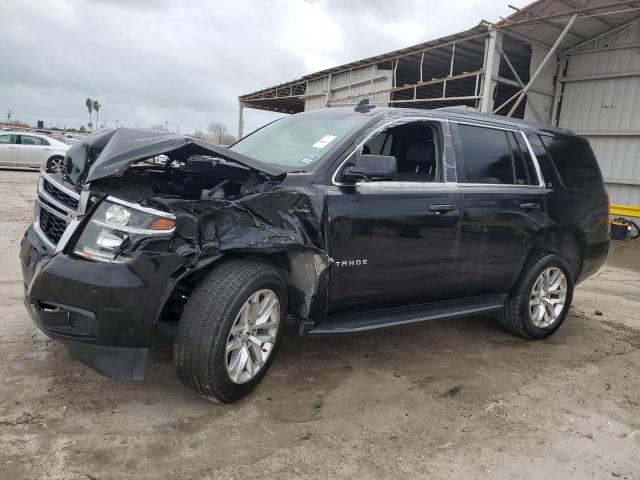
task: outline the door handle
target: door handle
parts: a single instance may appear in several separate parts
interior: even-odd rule
[[[450,211],[455,210],[455,205],[447,204],[432,204],[428,206],[428,210],[437,214],[435,215],[445,214]]]
[[[8,148],[14,150],[12,149],[17,149],[17,146],[9,146]]]
[[[524,203],[519,206],[524,210],[529,211],[537,210],[541,210],[541,205],[538,203]]]

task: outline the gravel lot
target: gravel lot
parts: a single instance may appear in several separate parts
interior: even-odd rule
[[[492,317],[478,317],[381,331],[358,336],[321,339],[301,339],[291,332],[264,382],[250,397],[230,406],[217,405],[193,396],[174,376],[171,361],[172,327],[157,328],[145,383],[122,383],[109,380],[71,359],[66,349],[37,330],[24,310],[18,252],[21,235],[31,220],[37,173],[0,170],[0,298],[3,314],[0,320],[0,479],[286,478],[640,478],[640,241],[615,244],[606,266],[596,276],[578,287],[570,317],[558,333],[545,341],[527,342],[502,331]]]

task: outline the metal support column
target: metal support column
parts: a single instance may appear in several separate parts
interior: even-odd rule
[[[480,107],[480,111],[486,113],[491,113],[493,109],[493,87],[495,86],[495,82],[492,78],[499,68],[499,56],[496,62],[496,58],[498,55],[496,46],[499,39],[497,30],[491,30],[488,41],[488,45],[485,50],[484,69],[484,75],[482,87],[482,97]]]
[[[238,133],[237,140],[240,140],[243,136],[243,129],[244,121],[243,117],[244,103],[241,101],[239,101],[239,106],[238,127]]]
[[[555,42],[541,63],[536,71],[530,79],[528,83],[522,90],[519,97],[517,99],[507,115],[507,117],[511,117],[519,105],[526,96],[528,91],[533,85],[539,74],[543,71],[550,59],[554,56],[556,51],[566,35],[568,33],[579,16],[576,12],[572,17]]]

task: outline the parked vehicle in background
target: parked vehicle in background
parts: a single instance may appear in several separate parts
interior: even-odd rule
[[[588,142],[565,130],[497,116],[446,110],[375,109],[360,107],[307,112],[286,117],[254,132],[227,149],[182,136],[134,129],[122,129],[94,134],[69,150],[66,175],[41,173],[34,223],[25,234],[21,249],[26,305],[35,323],[50,336],[66,343],[73,355],[105,375],[121,379],[142,379],[153,326],[163,314],[179,321],[173,356],[177,374],[190,389],[205,397],[229,402],[249,393],[265,375],[283,336],[285,318],[296,319],[299,335],[342,334],[439,319],[490,313],[508,330],[527,339],[543,339],[556,331],[567,317],[575,284],[592,275],[603,264],[609,248],[608,199],[598,165]],[[161,155],[168,157],[162,166],[144,161]]]
[[[62,171],[64,158],[69,146],[60,141],[38,133],[10,131],[4,132],[0,132],[0,166],[13,167],[40,168],[44,166],[47,172],[53,173]]]

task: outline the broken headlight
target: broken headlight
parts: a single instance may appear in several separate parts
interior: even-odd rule
[[[175,229],[175,216],[166,212],[140,206],[110,196],[100,204],[91,217],[75,246],[74,254],[93,260],[115,262],[125,262],[129,259],[119,255],[123,247],[135,244],[142,239],[171,235]]]

